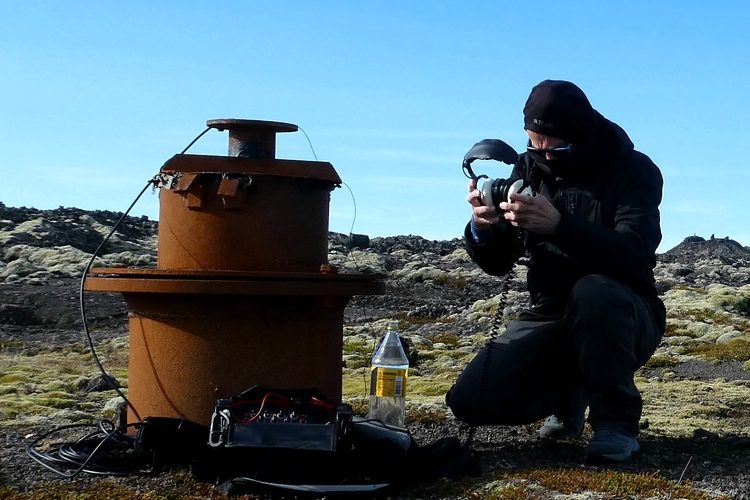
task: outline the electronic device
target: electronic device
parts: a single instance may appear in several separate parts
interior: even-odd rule
[[[502,178],[491,178],[484,174],[476,175],[470,165],[477,159],[486,160],[490,159],[513,165],[517,162],[518,154],[513,148],[503,141],[496,139],[484,139],[473,146],[465,155],[462,164],[462,168],[465,176],[476,181],[482,203],[486,206],[495,208],[500,211],[500,203],[504,201],[510,201],[510,195],[516,193],[528,195],[534,195],[533,189],[522,179],[513,181]],[[480,186],[478,182],[482,179],[486,179]]]

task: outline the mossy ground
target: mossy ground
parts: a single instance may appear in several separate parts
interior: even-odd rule
[[[105,403],[116,396],[114,392],[88,393],[81,390],[81,381],[96,375],[91,354],[80,346],[58,348],[30,356],[0,352],[0,426],[23,428],[49,421],[59,423],[92,422],[102,417]],[[503,499],[544,498],[549,495],[575,495],[595,492],[603,498],[680,498],[695,499],[714,498],[686,483],[679,484],[655,472],[634,472],[549,468],[506,470],[501,468],[480,477],[454,482],[443,481],[411,490],[414,495],[428,497],[494,498]],[[750,382],[722,380],[699,381],[637,378],[637,383],[643,394],[645,403],[643,420],[650,422],[646,433],[688,438],[697,427],[708,431],[747,435],[750,431]],[[408,389],[407,421],[427,424],[444,422],[451,417],[443,402],[443,397],[470,356],[455,349],[446,349],[423,357],[423,365],[417,367],[409,378]],[[0,498],[102,498],[102,492],[107,491],[107,498],[138,498],[149,499],[172,498],[211,498],[215,493],[186,477],[179,481],[178,496],[137,490],[111,479],[92,483],[41,484],[28,493],[20,493],[7,486],[0,490]],[[352,404],[356,414],[366,414],[369,386],[369,370],[365,367],[344,370],[343,385],[344,400]],[[117,338],[103,343],[98,349],[99,356],[110,373],[126,386],[127,379],[127,338]],[[433,340],[456,346],[458,338],[447,333]],[[349,350],[365,356],[372,348],[363,344]],[[438,369],[434,363],[452,363],[453,369]]]
[[[104,403],[113,396],[112,391],[94,392],[84,392],[88,380],[98,375],[91,352],[79,345],[59,348],[29,355],[23,353],[0,351],[0,425],[23,425],[49,418],[76,423],[92,421],[100,418]],[[111,375],[124,384],[127,379],[127,340],[122,338],[108,341],[99,346],[97,353]]]
[[[519,500],[553,498],[604,498],[608,499],[645,498],[654,498],[696,500],[713,500],[730,498],[710,494],[697,489],[689,483],[677,483],[667,479],[655,472],[639,473],[579,468],[541,468],[510,472],[501,472],[490,474],[478,481],[473,478],[455,482],[442,482],[440,491],[455,498],[506,500]],[[426,488],[423,492],[427,498],[431,490]]]

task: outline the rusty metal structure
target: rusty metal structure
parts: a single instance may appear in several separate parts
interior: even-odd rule
[[[285,389],[317,387],[330,401],[340,401],[344,309],[353,295],[385,293],[382,275],[339,273],[327,260],[330,192],[342,182],[331,163],[276,159],[276,133],[297,131],[294,124],[253,120],[224,119],[207,121],[207,127],[229,131],[229,156],[177,154],[166,162],[160,170],[157,268],[93,268],[85,280],[86,291],[121,292],[129,310],[129,338],[128,397],[142,419],[151,416],[182,418],[207,426],[216,400],[237,394],[254,385]],[[131,410],[128,421],[136,418]]]

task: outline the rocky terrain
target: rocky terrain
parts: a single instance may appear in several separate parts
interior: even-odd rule
[[[654,356],[636,376],[645,401],[641,439],[644,456],[628,464],[609,467],[585,467],[581,461],[588,428],[580,441],[550,444],[536,438],[537,426],[478,428],[473,445],[482,455],[482,476],[411,485],[400,492],[406,498],[750,498],[750,249],[728,238],[690,236],[675,248],[658,255],[657,284],[668,311],[667,334]],[[97,247],[123,214],[67,208],[46,211],[0,205],[0,438],[6,443],[0,450],[0,498],[98,498],[210,498],[217,493],[182,471],[115,478],[82,474],[72,481],[59,478],[27,458],[24,447],[35,437],[60,425],[94,422],[113,413],[119,398],[102,380],[83,337],[79,300],[80,277]],[[501,280],[484,275],[468,258],[460,240],[429,241],[414,235],[371,239],[365,248],[352,248],[346,235],[329,235],[329,262],[344,270],[386,274],[386,295],[353,298],[345,312],[344,399],[362,412],[366,404],[365,370],[374,345],[389,318],[397,318],[412,358],[407,425],[420,444],[445,436],[466,437],[466,429],[456,423],[442,402],[443,394],[474,353],[491,337],[497,310],[507,320],[528,301],[524,285],[525,267],[518,265],[504,292]],[[87,319],[100,360],[127,391],[127,311],[119,295],[85,293]],[[127,217],[101,251],[95,266],[154,266],[156,261],[156,221]]]

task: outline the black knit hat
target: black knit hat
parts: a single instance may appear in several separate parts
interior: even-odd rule
[[[574,143],[585,140],[586,135],[592,132],[596,124],[596,114],[583,91],[573,83],[565,81],[545,80],[534,87],[531,92],[523,110],[524,114],[525,129],[552,136]]]

